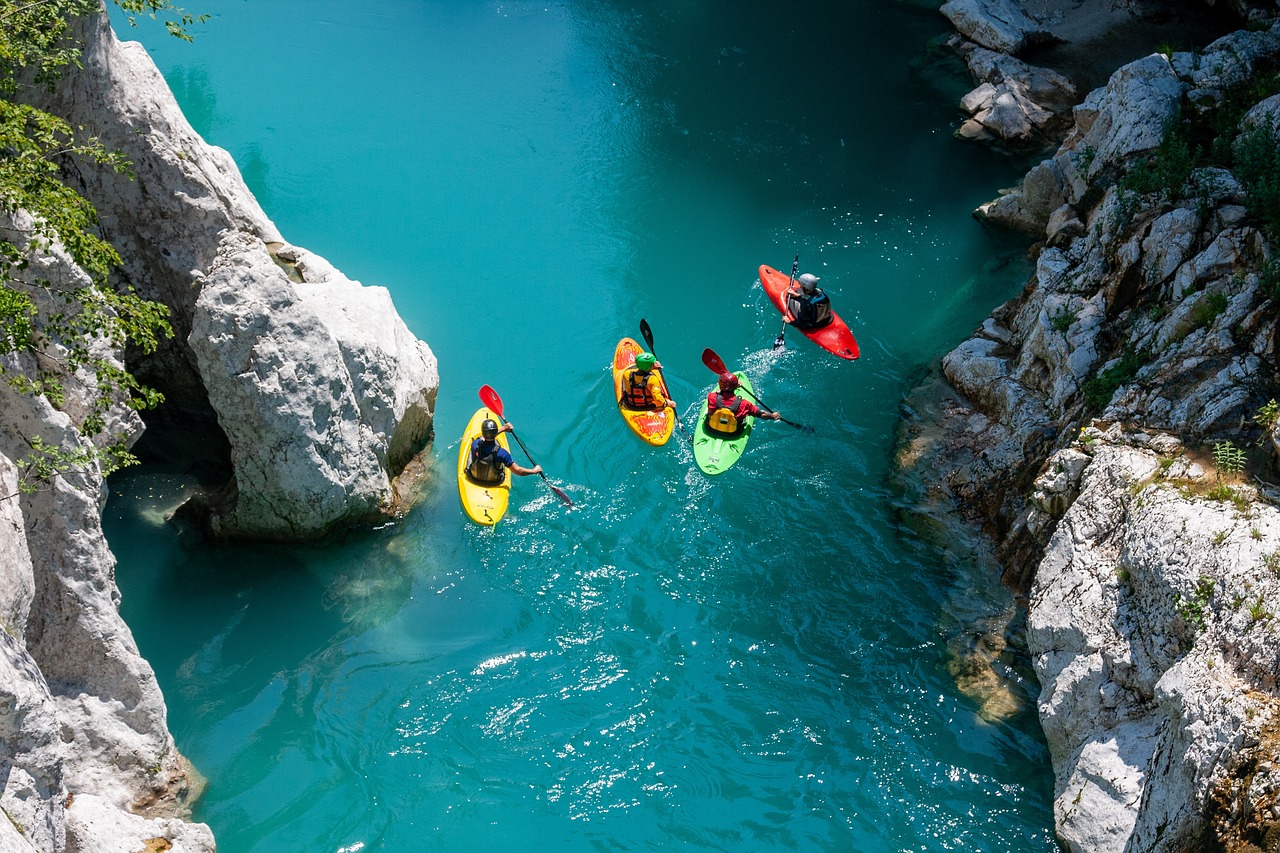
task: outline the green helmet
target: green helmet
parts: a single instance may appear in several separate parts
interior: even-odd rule
[[[646,371],[652,370],[656,362],[655,356],[649,352],[643,352],[636,356],[635,363],[636,367],[641,370]]]

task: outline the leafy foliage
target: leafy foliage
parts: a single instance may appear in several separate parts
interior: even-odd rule
[[[1112,367],[1108,368],[1085,383],[1083,391],[1086,404],[1093,410],[1102,410],[1110,401],[1118,389],[1132,380],[1140,369],[1152,360],[1148,352],[1127,349]]]
[[[1213,457],[1219,480],[1224,473],[1230,476],[1238,476],[1243,472],[1246,461],[1245,452],[1240,448],[1236,447],[1232,441],[1227,440],[1220,442],[1215,442],[1213,448]]]
[[[1273,397],[1269,400],[1258,410],[1258,414],[1253,416],[1253,423],[1262,428],[1263,438],[1271,434],[1271,430],[1276,428],[1276,420],[1280,420],[1280,403],[1275,402],[1277,398]]]
[[[1119,188],[1142,195],[1156,193],[1165,198],[1176,198],[1185,191],[1194,168],[1202,158],[1200,150],[1193,147],[1179,125],[1175,125],[1152,156],[1143,159],[1132,166],[1119,182]]]
[[[118,399],[137,409],[155,405],[162,399],[106,355],[105,343],[118,350],[130,343],[144,353],[153,351],[161,338],[172,334],[165,307],[142,299],[129,288],[113,288],[109,278],[121,262],[117,252],[97,233],[98,219],[92,204],[64,182],[60,163],[74,156],[125,173],[130,166],[119,153],[107,150],[96,137],[86,137],[64,119],[22,102],[26,86],[55,86],[63,69],[79,63],[81,47],[72,38],[74,20],[99,12],[98,0],[0,0],[0,209],[7,224],[0,228],[0,352],[27,353],[38,367],[36,376],[0,366],[0,378],[23,393],[45,396],[56,406],[65,404],[66,384],[82,369],[92,377],[90,411],[79,428],[90,437],[105,432],[107,412]],[[123,436],[109,439],[106,451],[87,451],[89,458],[30,439],[33,455],[25,461],[24,485],[33,488],[35,483],[96,459],[107,471],[131,459],[123,449]],[[188,27],[204,18],[187,14],[168,0],[114,0],[133,20],[140,14],[163,20],[170,33],[189,40]],[[87,283],[61,287],[37,274],[32,261],[52,254],[57,243],[88,276]]]
[[[1209,607],[1214,590],[1214,584],[1213,579],[1206,575],[1202,575],[1198,578],[1191,597],[1178,596],[1177,611],[1181,617],[1198,631],[1204,628]]]
[[[1229,300],[1225,293],[1214,291],[1205,294],[1194,306],[1191,311],[1190,318],[1195,328],[1203,328],[1208,327],[1228,308]]]
[[[1233,148],[1235,170],[1246,188],[1249,209],[1259,218],[1272,239],[1280,237],[1280,149],[1268,128],[1256,128],[1240,135]]]

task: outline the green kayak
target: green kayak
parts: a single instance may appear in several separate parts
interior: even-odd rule
[[[707,428],[708,413],[705,405],[694,430],[693,447],[694,459],[700,470],[709,475],[715,475],[724,472],[737,462],[744,451],[752,430],[755,418],[749,416],[744,419],[744,424],[736,437],[728,437]],[[748,377],[743,372],[736,372],[740,385],[739,394],[749,401],[754,390]]]

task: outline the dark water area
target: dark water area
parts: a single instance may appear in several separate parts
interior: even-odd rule
[[[1026,167],[954,140],[957,82],[922,56],[948,25],[933,7],[897,2],[541,2],[208,0],[194,46],[147,28],[120,32],[145,41],[198,132],[229,151],[284,237],[325,257],[355,280],[388,287],[403,318],[439,357],[441,381],[427,500],[402,521],[315,546],[207,545],[165,521],[200,473],[163,457],[115,476],[106,515],[126,617],[164,690],[178,746],[210,780],[195,817],[212,825],[221,851],[594,850],[1052,851],[1052,777],[1033,702],[1038,688],[1014,655],[1002,657],[1001,714],[956,687],[956,638],[1012,608],[991,564],[943,550],[900,525],[889,486],[899,402],[914,380],[1022,286],[1030,270],[1021,239],[986,231],[969,215]],[[608,364],[618,338],[638,335],[644,317],[687,423],[714,378],[699,360],[705,346],[748,374],[764,402],[816,433],[760,423],[741,462],[715,479],[700,474],[680,436],[655,450],[626,431],[614,404]],[[459,505],[452,464],[483,383],[496,387],[530,451],[578,506],[567,512],[536,477],[516,481],[508,516],[493,530],[470,525]],[[862,358],[840,362],[791,333],[783,351],[770,349],[781,324],[756,280],[760,263],[787,269],[797,252],[858,336]]]

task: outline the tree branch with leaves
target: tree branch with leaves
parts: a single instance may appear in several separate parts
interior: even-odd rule
[[[44,396],[55,408],[66,405],[67,383],[87,374],[84,391],[90,402],[78,430],[101,450],[59,448],[37,440],[28,440],[33,452],[24,461],[23,492],[60,473],[97,462],[105,473],[136,460],[124,449],[128,435],[106,435],[108,412],[119,403],[139,411],[162,401],[160,393],[139,383],[114,357],[130,345],[143,355],[154,351],[161,338],[172,336],[167,307],[141,298],[130,287],[112,281],[122,259],[101,235],[95,207],[64,180],[64,163],[71,157],[126,174],[131,164],[61,118],[23,102],[22,93],[32,86],[56,87],[63,69],[80,64],[82,46],[72,36],[75,19],[103,13],[102,0],[0,0],[0,209],[7,226],[0,228],[0,351],[32,358],[0,361],[0,379],[23,394]],[[140,14],[159,20],[173,36],[190,40],[189,27],[206,19],[186,12],[168,0],[115,0],[132,25]],[[52,256],[60,246],[87,276],[87,283],[57,285],[35,273],[33,261]]]

